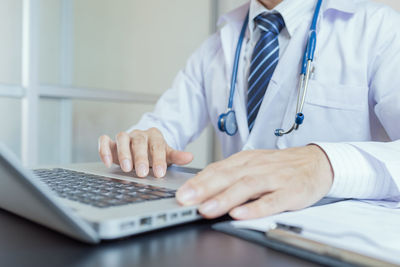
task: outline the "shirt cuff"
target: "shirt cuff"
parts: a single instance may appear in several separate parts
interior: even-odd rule
[[[347,143],[314,143],[324,150],[330,161],[334,174],[334,181],[327,197],[342,198],[375,199],[381,199],[386,198],[391,195],[394,184],[384,165],[369,155],[361,151],[352,145]]]

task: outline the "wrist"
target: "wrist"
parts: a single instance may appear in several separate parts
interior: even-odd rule
[[[308,145],[308,146],[313,152],[315,156],[314,160],[316,164],[315,166],[316,170],[315,170],[317,177],[318,177],[322,180],[323,180],[325,187],[326,190],[325,195],[329,192],[333,184],[334,176],[334,171],[330,160],[323,148],[322,149],[319,145],[313,144]]]

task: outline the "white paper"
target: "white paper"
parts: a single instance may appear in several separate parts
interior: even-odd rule
[[[310,239],[369,256],[400,264],[400,209],[393,208],[389,208],[381,202],[377,202],[375,206],[372,202],[365,202],[353,200],[348,200],[331,204],[315,207],[308,208],[300,211],[288,212],[277,215],[255,220],[241,221],[231,222],[235,227],[256,230],[265,232],[269,230],[277,223],[281,223],[303,228],[302,236]]]

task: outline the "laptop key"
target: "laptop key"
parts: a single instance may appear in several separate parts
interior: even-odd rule
[[[138,203],[146,201],[152,201],[161,199],[174,197],[176,191],[166,188],[143,184],[135,182],[125,181],[107,177],[64,169],[56,168],[58,169],[44,169],[34,170],[35,175],[40,178],[40,180],[49,185],[50,188],[60,197],[75,201],[95,207],[100,208],[105,208],[115,206]]]
[[[155,195],[161,197],[165,197],[170,198],[168,197],[173,197],[176,195],[174,194],[169,193],[165,192],[157,191],[154,191],[150,192],[150,194]]]
[[[137,203],[146,201],[146,200],[141,198],[135,197],[130,197],[132,198],[127,198],[126,201],[128,203]]]

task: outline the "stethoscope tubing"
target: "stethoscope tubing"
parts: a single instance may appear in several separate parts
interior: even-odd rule
[[[277,129],[275,131],[275,136],[280,137],[290,133],[295,130],[298,130],[304,119],[303,110],[307,93],[310,77],[313,70],[313,63],[317,41],[317,33],[316,29],[322,3],[322,0],[318,0],[315,9],[312,21],[302,62],[298,92],[295,122],[289,130]],[[221,131],[226,133],[232,137],[237,131],[237,125],[236,116],[233,107],[233,102],[236,86],[237,76],[241,50],[248,24],[249,16],[249,12],[248,12],[243,24],[240,34],[235,53],[230,88],[230,92],[227,111],[219,116],[218,121],[218,126]],[[230,125],[230,129],[225,126]]]
[[[230,94],[228,104],[228,111],[232,110],[233,104],[233,100],[236,87],[237,76],[239,63],[240,59],[241,50],[243,42],[247,28],[249,17],[249,13],[247,13],[240,35],[236,49],[235,53],[235,57],[233,67],[233,72],[231,78]]]

